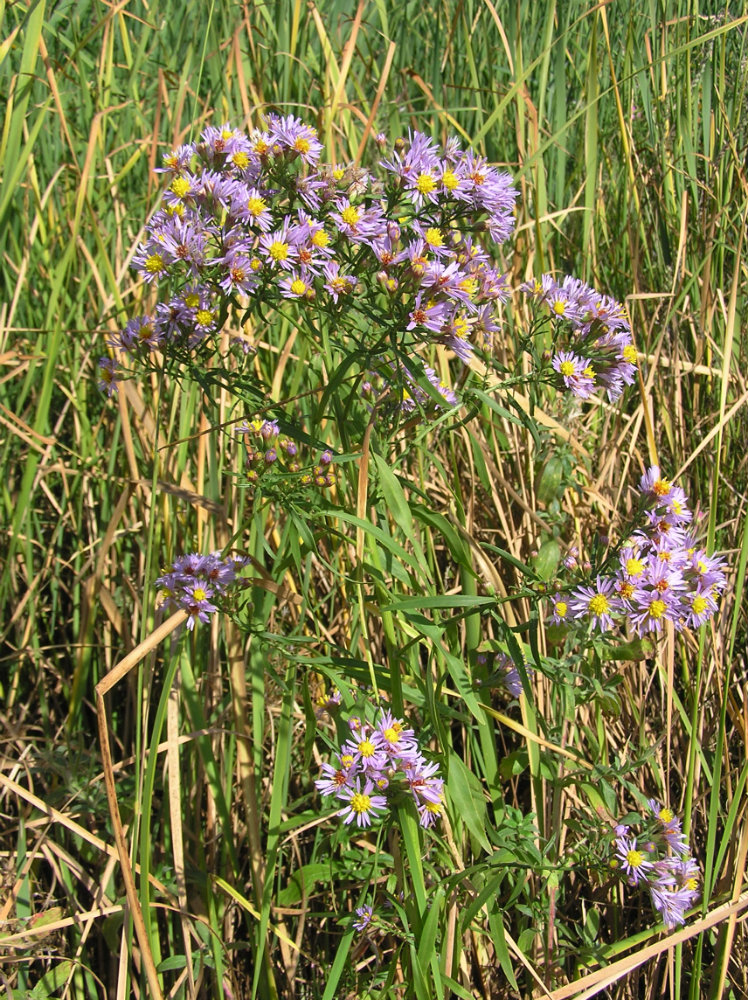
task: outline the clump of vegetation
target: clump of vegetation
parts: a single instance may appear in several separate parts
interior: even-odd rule
[[[1,774],[5,865],[0,967],[11,996],[467,997],[578,993],[605,987],[612,995],[738,993],[745,987],[745,941],[736,918],[748,900],[737,843],[747,769],[739,703],[746,543],[743,375],[736,364],[743,285],[744,18],[700,16],[674,3],[661,17],[594,7],[574,21],[551,5],[520,5],[516,22],[489,8],[361,7],[352,21],[334,8],[231,12],[193,4],[155,25],[109,11],[99,23],[58,9],[12,7],[16,44],[0,63],[8,95],[0,215],[6,293],[3,398],[8,544],[2,579],[6,748]]]

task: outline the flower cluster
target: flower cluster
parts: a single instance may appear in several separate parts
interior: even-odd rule
[[[175,341],[192,349],[223,327],[230,305],[262,312],[292,301],[302,308],[323,306],[334,314],[338,330],[350,321],[350,336],[360,337],[363,318],[370,317],[372,334],[386,347],[391,338],[381,338],[382,320],[386,320],[407,352],[421,344],[442,343],[462,362],[469,362],[475,343],[486,344],[498,326],[497,306],[509,298],[508,278],[495,268],[489,251],[509,239],[514,227],[513,209],[517,193],[509,176],[451,138],[443,147],[417,131],[389,146],[383,135],[377,143],[386,153],[377,173],[321,162],[322,147],[312,127],[293,116],[268,115],[263,127],[247,134],[228,125],[206,128],[198,140],[167,153],[161,169],[170,183],[132,262],[146,282],[164,290],[153,313],[131,319],[110,343],[123,356],[163,349]],[[116,388],[117,369],[104,364],[101,383],[109,394]]]
[[[523,690],[522,680],[518,668],[510,656],[503,652],[482,652],[477,654],[476,661],[481,666],[491,666],[494,670],[493,676],[482,682],[482,686],[488,686],[494,681],[500,681],[513,698],[519,698]],[[532,676],[534,670],[529,663],[524,663],[528,676]]]
[[[627,384],[632,384],[635,378],[637,355],[632,339],[630,324],[623,308],[619,303],[572,276],[566,276],[559,284],[551,274],[544,274],[539,280],[526,283],[520,287],[534,302],[546,306],[553,323],[553,350],[551,363],[558,385],[581,399],[587,399],[600,387],[604,387],[611,402],[618,398]]]
[[[205,555],[193,554],[183,555],[174,560],[171,569],[156,580],[156,585],[162,589],[159,607],[166,604],[189,612],[187,627],[192,631],[197,621],[208,622],[211,614],[217,610],[212,599],[223,595],[230,586],[236,582],[238,571],[249,563],[247,557],[230,557],[222,558],[218,552]]]
[[[331,487],[336,480],[331,468],[332,454],[328,449],[322,452],[316,463],[306,462],[303,467],[300,447],[293,439],[281,434],[277,421],[256,419],[242,425],[236,432],[244,436],[247,471],[247,478],[250,482],[257,483],[264,473],[271,469],[276,469],[297,476],[300,485],[307,486],[313,485],[322,488]]]
[[[346,825],[355,822],[360,827],[366,827],[388,808],[388,797],[381,793],[405,789],[410,792],[416,805],[422,827],[432,827],[442,810],[444,781],[438,775],[438,764],[426,761],[420,752],[414,732],[388,710],[382,710],[374,726],[356,717],[349,720],[350,738],[343,743],[337,755],[337,764],[322,764],[322,776],[314,783],[323,796],[334,796],[346,804],[338,813]]]
[[[628,826],[621,824],[615,828],[615,855],[611,864],[623,872],[630,886],[643,886],[649,891],[652,903],[669,930],[685,922],[685,913],[698,899],[698,865],[692,857],[679,820],[669,808],[662,806],[655,799],[649,799],[648,804],[655,819],[656,828],[648,839],[633,837]]]
[[[638,636],[660,632],[669,620],[677,630],[699,627],[717,612],[719,595],[726,585],[723,558],[708,555],[688,528],[693,518],[683,490],[661,476],[659,468],[653,465],[642,477],[639,484],[640,524],[618,551],[616,564],[610,572],[598,574],[593,585],[577,587],[567,598],[558,592],[554,597],[551,620],[554,624],[567,623],[572,619],[583,620],[604,632],[613,628],[617,620],[624,619]]]

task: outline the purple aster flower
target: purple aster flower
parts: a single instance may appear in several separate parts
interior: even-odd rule
[[[689,890],[681,889],[659,882],[654,882],[649,885],[650,896],[653,906],[660,914],[667,929],[672,931],[676,926],[685,924],[685,913],[694,903],[693,895]]]
[[[256,187],[244,185],[235,189],[234,196],[231,202],[231,215],[249,227],[255,227],[264,233],[270,231],[272,224],[272,216],[269,205],[269,195]]]
[[[628,619],[640,637],[651,632],[661,632],[665,622],[677,620],[677,610],[672,596],[647,588],[636,588],[631,597]]]
[[[171,215],[160,228],[157,242],[161,252],[170,262],[184,264],[192,275],[196,275],[207,260],[207,240],[209,232],[200,221],[192,217],[185,219]]]
[[[622,870],[627,874],[630,885],[637,885],[653,868],[653,862],[648,859],[644,851],[637,849],[637,843],[636,838],[621,837],[616,840],[616,855],[621,865]]]
[[[153,240],[148,240],[145,244],[141,244],[133,257],[132,266],[139,271],[144,281],[148,283],[155,282],[169,274],[169,257],[158,242]]]
[[[439,767],[435,762],[427,763],[420,754],[403,768],[403,772],[405,780],[415,800],[417,807],[427,802],[440,806],[443,799],[443,790],[444,782],[442,778],[438,776]]]
[[[345,788],[353,789],[353,779],[357,772],[357,764],[352,754],[337,754],[339,763],[337,767],[328,763],[323,763],[321,767],[322,777],[315,780],[315,785],[323,796],[335,795],[340,797],[339,793]]]
[[[218,552],[207,555],[189,554],[174,559],[171,570],[158,578],[155,584],[163,590],[160,606],[167,603],[175,607],[187,610],[190,616],[187,622],[187,628],[193,629],[197,621],[208,622],[211,614],[218,609],[210,600],[214,595],[222,595],[230,585],[235,582],[237,570],[247,564],[247,560],[243,558],[231,557],[222,558]]]
[[[643,497],[651,504],[658,506],[666,505],[670,500],[673,494],[671,481],[662,477],[658,466],[652,466],[641,478],[639,484],[639,490]]]
[[[691,628],[698,628],[711,618],[718,609],[718,605],[714,590],[710,589],[704,590],[698,589],[683,596],[681,603],[681,611],[684,617],[684,625]]]
[[[312,290],[312,286],[310,276],[303,271],[297,272],[293,271],[282,276],[279,282],[279,288],[283,297],[293,299],[302,299],[309,295]]]
[[[418,804],[417,809],[419,817],[419,824],[424,828],[429,828],[433,826],[441,815],[443,811],[443,804],[430,801],[423,801]]]
[[[295,266],[298,256],[297,247],[292,243],[289,233],[289,219],[287,216],[281,228],[272,232],[264,233],[259,240],[260,252],[268,264],[286,270],[290,270]]]
[[[358,919],[353,922],[353,927],[360,932],[365,930],[375,919],[373,910],[370,905],[362,905],[355,910]]]
[[[552,368],[561,376],[564,386],[580,399],[587,399],[595,392],[595,376],[591,368],[589,359],[581,357],[569,351],[561,351],[552,358]]]
[[[324,284],[324,289],[329,292],[335,303],[337,303],[340,297],[351,293],[358,283],[358,279],[350,275],[341,274],[339,262],[333,260],[325,264],[323,269],[324,277],[327,279]]]
[[[186,171],[190,164],[195,151],[193,143],[181,146],[176,149],[164,154],[162,158],[163,166],[154,168],[154,172],[159,173],[179,174]]]
[[[268,116],[269,136],[269,142],[271,146],[278,143],[292,154],[298,156],[307,164],[314,165],[319,161],[323,147],[319,140],[315,129],[294,116],[290,115],[285,117]]]
[[[342,700],[342,694],[338,688],[333,688],[329,694],[324,694],[319,697],[315,704],[315,716],[319,718],[324,713],[332,714],[341,704]]]
[[[101,391],[105,393],[110,398],[118,392],[117,373],[121,367],[115,359],[107,357],[101,357],[98,362],[98,367],[100,371],[98,386]]]
[[[226,271],[219,281],[219,284],[227,296],[237,292],[250,295],[259,285],[259,277],[257,273],[252,267],[252,262],[250,258],[242,254],[233,255]]]
[[[370,780],[366,780],[362,790],[361,786],[361,779],[357,776],[355,787],[343,786],[337,796],[348,803],[339,813],[346,825],[355,821],[358,827],[367,827],[371,825],[372,818],[376,818],[377,814],[385,811],[387,807],[387,801],[384,795],[373,794],[375,784]]]
[[[557,592],[552,599],[552,612],[549,619],[554,625],[567,624],[570,609],[568,603],[563,595]]]
[[[682,830],[680,820],[668,807],[662,806],[656,799],[649,799],[648,804],[653,814],[658,821],[661,829],[661,834],[667,845],[676,855],[683,857],[689,855],[689,849]]]
[[[620,600],[614,596],[614,582],[611,578],[605,579],[598,576],[595,587],[580,587],[572,593],[569,603],[569,607],[574,618],[586,618],[594,626],[599,627],[601,631],[608,631],[614,626],[614,620],[612,614],[620,609]]]
[[[409,315],[410,322],[405,329],[410,330],[419,327],[423,327],[436,333],[440,332],[447,317],[447,312],[450,308],[447,302],[432,299],[420,291],[416,295],[412,309]]]
[[[387,764],[388,756],[382,736],[377,731],[370,733],[362,732],[356,737],[344,743],[341,747],[341,753],[352,755],[360,764],[367,776],[372,772],[381,771]]]
[[[381,715],[376,725],[375,730],[381,737],[385,748],[391,756],[406,757],[417,751],[417,743],[414,731],[410,728],[406,728],[403,721],[394,717],[390,710],[385,710]]]

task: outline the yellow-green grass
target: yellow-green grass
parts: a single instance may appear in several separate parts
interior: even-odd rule
[[[156,627],[154,579],[178,552],[233,546],[255,557],[251,637],[223,618],[180,645],[152,648],[108,697],[118,799],[151,954],[165,996],[238,996],[449,996],[580,995],[605,981],[610,996],[741,996],[748,990],[742,908],[746,901],[746,624],[741,595],[746,566],[746,268],[747,6],[671,2],[600,5],[528,3],[10,4],[1,4],[0,337],[4,547],[0,580],[3,718],[0,968],[12,996],[149,996],[145,952],[133,934],[102,778],[93,687]],[[543,396],[540,433],[527,429],[531,400],[487,394],[476,419],[446,434],[420,429],[391,472],[373,448],[342,465],[332,514],[253,503],[225,429],[248,414],[230,393],[152,374],[129,383],[112,403],[96,389],[96,364],[109,336],[148,299],[127,265],[159,188],[152,170],[166,149],[197,135],[204,123],[256,124],[265,108],[313,120],[336,161],[372,160],[372,132],[455,134],[513,173],[522,189],[512,270],[518,279],[549,270],[574,273],[627,302],[643,373],[620,407],[588,406],[573,422]],[[648,659],[606,665],[600,691],[575,663],[538,678],[522,712],[477,696],[470,685],[471,651],[531,616],[527,597],[509,599],[491,619],[474,613],[489,596],[521,593],[522,571],[559,516],[581,525],[625,508],[639,470],[657,459],[706,512],[709,544],[730,556],[730,586],[713,629],[662,642]],[[327,815],[311,783],[335,733],[314,729],[312,705],[321,676],[351,689],[373,683],[417,717],[449,776],[451,826],[424,850],[413,818],[403,810],[400,836],[349,839]],[[609,877],[584,864],[584,842],[641,793],[667,798],[683,816],[703,872],[703,904],[674,945]],[[317,429],[322,400],[304,395],[303,366],[319,372],[311,344],[278,322],[250,332],[261,344],[254,366],[274,402],[298,396],[297,411]],[[339,922],[378,887],[399,900],[378,955]],[[568,464],[551,516],[541,470],[559,454]],[[331,397],[330,445],[345,453],[345,425]],[[503,349],[513,356],[522,317],[514,316]]]

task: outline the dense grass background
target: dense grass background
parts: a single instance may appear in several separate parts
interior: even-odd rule
[[[0,143],[0,407],[4,536],[0,598],[2,708],[0,970],[10,996],[88,997],[149,995],[126,908],[102,778],[93,695],[94,685],[155,627],[153,578],[179,551],[239,545],[256,558],[251,641],[227,620],[170,650],[168,641],[142,659],[109,699],[118,795],[161,987],[172,996],[439,996],[588,995],[595,971],[613,962],[607,996],[748,996],[746,938],[740,915],[746,902],[746,617],[741,601],[748,549],[746,423],[747,9],[745,3],[385,3],[71,3],[1,3],[0,92],[5,96]],[[451,437],[422,435],[398,470],[409,482],[409,519],[384,521],[391,543],[383,551],[369,531],[320,514],[308,541],[294,511],[252,504],[218,424],[240,416],[232,396],[143,377],[110,403],[96,389],[96,364],[110,333],[138,308],[143,296],[128,267],[129,255],[156,200],[160,154],[212,122],[255,123],[266,107],[314,120],[336,160],[367,159],[372,131],[455,134],[513,173],[522,192],[512,267],[517,278],[555,269],[574,273],[628,303],[642,360],[642,381],[621,408],[589,406],[565,434],[563,410],[542,410],[542,435],[490,407]],[[648,661],[618,665],[601,690],[583,691],[560,660],[554,678],[538,677],[532,702],[477,719],[459,708],[464,661],[501,623],[383,611],[399,597],[516,592],[523,578],[487,549],[492,544],[526,562],[549,530],[605,517],[642,466],[657,458],[705,511],[710,544],[729,554],[731,587],[713,629],[662,645]],[[311,786],[325,735],[313,751],[310,706],[322,679],[368,684],[374,669],[381,689],[403,699],[466,795],[447,834],[423,850],[412,827],[371,849],[332,833]],[[704,875],[703,911],[670,951],[648,915],[594,867],[597,814],[634,805],[620,788],[666,796],[686,820]],[[339,922],[379,882],[397,898],[399,927],[373,950]],[[276,401],[294,392],[292,367],[281,353],[287,330],[258,328],[257,372]],[[554,513],[538,484],[550,454],[565,459]],[[343,466],[336,502],[355,512],[361,477],[354,462]],[[393,585],[392,551],[424,553]],[[508,625],[528,619],[530,604],[505,604]],[[168,698],[178,669],[180,698]]]

